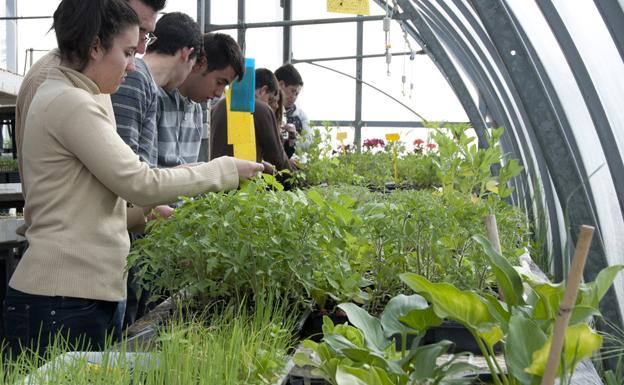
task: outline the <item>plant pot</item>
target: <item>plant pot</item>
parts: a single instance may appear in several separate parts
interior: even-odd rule
[[[0,171],[0,183],[20,183],[20,176],[18,171]]]
[[[451,321],[444,321],[442,325],[428,329],[423,339],[425,344],[429,344],[444,340],[449,340],[455,344],[449,349],[449,353],[468,352],[477,354],[481,354],[481,351],[469,330],[459,323]],[[494,352],[500,352],[501,350],[500,343],[494,346]]]
[[[304,316],[305,318],[298,329],[298,335],[299,339],[310,339],[316,342],[321,342],[323,335],[322,327],[323,325],[323,317],[327,316],[333,321],[334,325],[348,323],[348,318],[345,313],[339,310],[334,310],[330,312],[326,310],[316,310],[308,312]]]
[[[309,378],[297,376],[289,375],[284,385],[329,385],[329,384],[325,379],[319,378]]]
[[[424,336],[419,337],[418,335],[412,334],[407,334],[406,337],[406,347],[405,345],[406,350],[410,350],[416,339],[417,346],[423,345],[424,340]],[[402,334],[395,334],[390,337],[395,343],[395,348],[397,352],[403,351],[402,340]]]

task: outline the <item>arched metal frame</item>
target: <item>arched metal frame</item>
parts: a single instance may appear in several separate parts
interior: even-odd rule
[[[504,150],[523,162],[526,171],[513,183],[516,190],[514,202],[544,221],[539,225],[548,227],[552,250],[559,258],[554,259],[555,279],[562,280],[568,261],[567,240],[577,241],[577,228],[582,224],[594,225],[598,231],[591,248],[585,278],[592,281],[599,270],[609,264],[602,241],[601,224],[596,211],[596,193],[587,182],[589,177],[584,165],[575,136],[558,95],[538,54],[509,5],[513,0],[395,0],[394,15],[401,15],[406,32],[421,45],[447,79],[463,107],[478,135],[480,146],[487,146],[485,132],[491,124],[488,118],[507,129],[501,143]],[[561,49],[583,98],[604,153],[618,201],[618,213],[624,218],[624,163],[604,106],[572,37],[553,3],[545,0],[537,0],[537,4]],[[614,0],[593,0],[620,54],[624,58],[624,15],[621,4]],[[256,23],[258,27],[275,25],[284,27],[284,61],[292,60],[290,27],[306,23],[292,20],[292,0],[281,0],[285,20],[274,23]],[[356,77],[362,78],[362,18],[353,18],[357,25]],[[361,128],[368,123],[361,121],[361,82],[356,80],[356,115],[353,122],[356,128],[356,139],[361,139]],[[198,0],[198,8],[208,17],[201,19],[206,30],[219,29],[210,23],[210,0]],[[622,326],[621,308],[610,305],[601,309],[607,319]],[[245,30],[255,26],[244,21],[244,0],[239,1],[239,41],[244,44]],[[619,303],[617,294],[611,288],[604,303]],[[374,0],[380,6],[389,8],[388,0]],[[376,122],[372,126],[392,122]],[[472,89],[476,90],[476,97],[471,94]]]

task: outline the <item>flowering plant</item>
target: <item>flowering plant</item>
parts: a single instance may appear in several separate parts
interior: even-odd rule
[[[377,147],[384,148],[385,146],[385,141],[381,139],[376,138],[373,138],[369,139],[365,139],[363,142],[363,146],[368,150],[370,150]]]

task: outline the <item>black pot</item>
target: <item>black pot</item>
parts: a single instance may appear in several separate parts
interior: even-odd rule
[[[424,338],[418,338],[418,335],[410,334],[406,334],[406,350],[410,350],[415,341],[418,347],[423,344]],[[399,352],[403,350],[402,341],[402,334],[395,334],[390,337],[394,342],[396,351]]]
[[[20,183],[20,176],[18,171],[1,171],[0,174],[0,183]]]
[[[449,348],[449,353],[464,352],[469,352],[477,354],[481,354],[481,351],[477,343],[469,330],[459,323],[451,321],[444,321],[442,325],[428,329],[424,337],[424,344],[429,344],[441,341],[442,340],[449,340],[455,344]],[[494,351],[497,352],[501,351],[501,346],[498,344],[494,346]]]
[[[316,342],[320,342],[323,337],[322,324],[323,326],[323,317],[327,316],[333,321],[334,325],[348,323],[348,318],[344,312],[340,311],[335,311],[329,312],[316,310],[308,313],[303,321],[300,325],[298,335],[300,339],[310,339]]]
[[[298,376],[289,375],[285,383],[285,385],[308,385],[306,384],[315,385],[330,385],[330,383],[325,380],[321,378],[306,378]]]

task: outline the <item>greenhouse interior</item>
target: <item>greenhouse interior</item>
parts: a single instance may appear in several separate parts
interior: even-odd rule
[[[0,236],[2,317],[0,379],[3,384],[126,384],[405,385],[482,384],[507,385],[624,384],[624,113],[624,2],[615,0],[5,0],[0,10]]]

